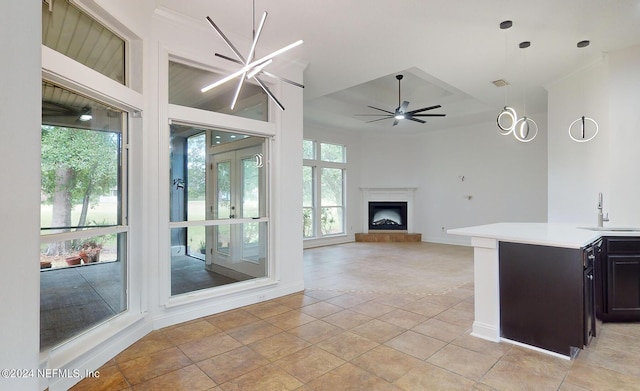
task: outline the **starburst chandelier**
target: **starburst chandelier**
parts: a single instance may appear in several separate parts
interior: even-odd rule
[[[278,106],[284,112],[284,107],[259,77],[261,75],[266,75],[299,87],[304,88],[302,84],[275,75],[266,71],[265,68],[272,63],[274,58],[302,44],[303,40],[298,40],[259,59],[255,59],[255,52],[258,40],[263,29],[268,13],[265,11],[263,14],[257,30],[255,28],[255,0],[253,1],[253,41],[247,57],[244,57],[208,15],[206,19],[235,55],[237,58],[229,57],[215,52],[216,56],[243,66],[240,69],[221,79],[201,89],[202,94],[238,77],[240,77],[231,106],[232,111],[237,102],[241,90],[245,80],[253,79]]]

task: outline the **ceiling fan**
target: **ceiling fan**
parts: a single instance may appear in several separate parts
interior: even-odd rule
[[[421,114],[425,111],[436,109],[441,107],[440,105],[436,105],[410,111],[407,111],[409,103],[408,101],[401,101],[401,81],[404,75],[395,75],[398,82],[398,106],[394,111],[390,111],[371,106],[366,106],[385,113],[386,114],[355,114],[358,116],[381,116],[383,117],[366,122],[368,123],[394,118],[393,126],[397,125],[399,121],[405,119],[425,124],[427,122],[417,117],[443,117],[447,114]]]

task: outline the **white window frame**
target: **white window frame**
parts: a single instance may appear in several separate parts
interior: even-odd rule
[[[343,144],[306,139],[303,141],[309,141],[313,143],[314,159],[303,159],[303,167],[311,167],[312,171],[312,189],[313,193],[312,198],[313,228],[312,226],[313,235],[308,237],[303,237],[304,241],[325,238],[344,236],[348,233],[346,229],[347,225],[347,147]],[[322,187],[321,181],[322,171],[323,168],[342,169],[342,206],[328,205],[321,205]],[[332,234],[323,234],[321,225],[322,207],[342,207],[342,223],[341,232]],[[337,162],[323,161],[321,158],[321,144],[326,144],[342,146],[344,155],[344,162]]]
[[[127,185],[126,177],[131,177],[130,164],[138,150],[129,143],[134,133],[142,131],[141,111],[145,101],[140,93],[85,66],[48,47],[41,45],[42,53],[42,79],[48,81],[116,108],[127,114],[126,135],[124,131],[122,142],[123,168],[123,187]],[[130,214],[128,210],[130,192],[127,186],[122,201],[122,208],[127,212],[123,217],[122,225],[70,233],[41,235],[41,244],[73,238],[80,238],[119,233],[127,233],[127,247],[126,296],[127,302],[125,311],[112,317],[69,340],[51,349],[40,352],[41,362],[51,368],[61,368],[74,358],[90,352],[96,347],[120,334],[128,327],[143,319],[143,311],[141,295],[142,285],[138,267],[129,262],[132,258],[132,232],[129,219]],[[126,42],[128,54],[132,51],[131,42],[139,42],[139,37],[128,31]],[[113,27],[100,18],[101,23],[110,29]],[[130,61],[126,66],[125,72],[131,68]],[[120,29],[120,36],[125,36]],[[136,232],[136,238],[141,236]],[[86,12],[93,17],[93,13]]]

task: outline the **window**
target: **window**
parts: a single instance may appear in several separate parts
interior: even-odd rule
[[[171,280],[171,296],[269,276],[268,257],[268,215],[266,205],[267,138],[213,128],[174,123],[170,127],[170,165],[171,185],[170,190]]]
[[[126,281],[127,228],[126,215],[126,156],[122,147],[126,134],[126,114],[122,111],[54,84],[44,81],[42,85],[41,172],[41,349],[50,348],[127,310]]]
[[[70,4],[67,0],[50,0],[42,2],[42,44],[120,83],[125,85],[125,41],[95,20]]]
[[[216,80],[223,78],[222,75],[174,61],[169,61],[169,103],[189,107],[264,121],[268,121],[268,97],[262,88],[248,81],[244,83],[234,110],[229,109],[238,83],[230,82],[205,93],[200,92],[201,88]]]
[[[342,145],[303,140],[303,219],[303,238],[317,238],[345,233],[345,200],[346,148]]]

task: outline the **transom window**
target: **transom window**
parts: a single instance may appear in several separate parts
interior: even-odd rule
[[[122,84],[125,84],[125,41],[101,24],[72,5],[66,0],[47,0],[42,2],[42,44]]]

